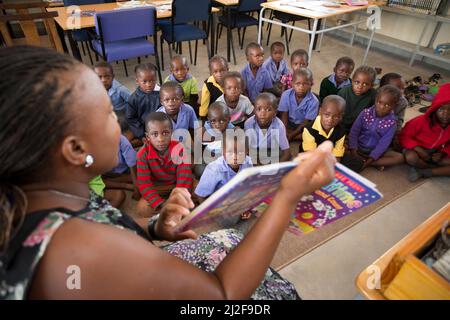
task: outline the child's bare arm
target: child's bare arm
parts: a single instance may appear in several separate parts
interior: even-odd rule
[[[281,150],[280,162],[289,161],[291,159],[291,155],[290,150],[291,149]]]
[[[288,112],[280,112],[281,118],[281,120],[286,128],[288,128]]]

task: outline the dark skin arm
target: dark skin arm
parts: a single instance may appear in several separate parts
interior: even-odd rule
[[[291,157],[290,149],[285,149],[287,150],[282,150],[281,153],[280,158],[280,162],[288,161],[292,158]]]
[[[244,239],[220,264],[213,273],[206,272],[163,251],[142,238],[127,230],[75,218],[63,224],[55,233],[40,264],[31,287],[29,298],[54,299],[117,299],[121,298],[132,299],[247,299],[259,285],[271,261],[299,198],[330,182],[334,176],[334,159],[331,154],[332,145],[328,143],[313,152],[304,153],[299,156],[300,165],[283,178],[280,188],[266,212],[260,217]],[[157,234],[162,238],[170,240],[180,236],[184,237],[195,236],[192,232],[181,234],[174,232],[172,226],[194,206],[186,189],[176,189],[163,208],[156,227]],[[68,275],[66,271],[69,265],[78,265],[81,271],[81,290],[69,290],[66,286]]]
[[[311,121],[306,119],[299,125],[298,125],[296,129],[287,134],[288,135],[288,139],[289,141],[293,140],[296,136],[300,135],[303,130],[303,128],[311,122]]]
[[[191,94],[189,100],[189,105],[190,105],[195,109],[193,110],[198,110],[198,98],[199,98],[198,94]]]
[[[429,161],[431,158],[430,154],[427,153],[423,147],[418,146],[413,149],[417,154],[418,154],[421,159],[425,161]]]

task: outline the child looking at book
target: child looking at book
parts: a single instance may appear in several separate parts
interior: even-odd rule
[[[100,80],[104,86],[107,91],[112,103],[114,111],[117,113],[121,113],[125,114],[125,112],[131,93],[129,89],[123,85],[117,80],[115,78],[112,66],[106,62],[98,62],[94,67],[95,73],[99,76]]]
[[[183,89],[178,83],[170,81],[165,83],[161,86],[160,93],[160,101],[162,106],[156,112],[163,112],[170,116],[173,130],[181,129],[188,130],[192,138],[193,136],[193,131],[198,125],[198,121],[194,109],[190,105],[183,103]],[[176,140],[181,141],[182,136],[180,135]]]
[[[318,145],[327,140],[331,141],[333,144],[333,153],[337,160],[340,161],[344,154],[345,149],[344,145],[345,137],[345,131],[341,123],[345,108],[346,103],[344,99],[337,95],[329,95],[325,97],[319,110],[319,114],[314,121],[305,126],[302,137],[301,151],[308,151],[316,149]]]
[[[396,86],[401,92],[401,96],[397,104],[394,109],[394,113],[397,119],[397,133],[399,133],[403,125],[405,116],[406,109],[409,104],[408,100],[404,97],[404,91],[406,84],[404,78],[400,74],[396,73],[387,73],[381,78],[380,83],[380,88],[388,84]]]
[[[277,42],[272,43],[270,50],[270,57],[264,62],[263,66],[268,72],[271,78],[273,86],[274,93],[276,96],[280,96],[282,92],[282,85],[280,81],[283,76],[289,73],[289,70],[286,61],[284,60],[285,46],[282,42]]]
[[[140,64],[135,67],[136,83],[138,86],[134,93],[130,97],[126,111],[126,117],[130,129],[129,133],[125,133],[125,134],[134,147],[142,145],[142,139],[145,134],[145,120],[148,115],[158,109],[160,105],[160,99],[159,92],[155,90],[157,79],[156,67],[150,63],[143,63],[145,64]]]
[[[233,133],[227,133],[222,140],[223,144],[222,155],[216,160],[208,164],[195,190],[195,193],[200,203],[204,201],[208,197],[223,186],[239,172],[244,169],[253,166],[251,159],[247,154],[247,149],[246,142],[238,139]]]
[[[282,121],[276,116],[278,107],[276,97],[270,93],[262,93],[256,98],[255,105],[255,115],[249,118],[245,123],[245,130],[249,140],[249,146],[252,151],[256,151],[257,157],[254,162],[260,164],[268,164],[267,160],[260,159],[263,156],[267,156],[270,160],[274,160],[273,153],[276,152],[277,157],[275,162],[284,161],[288,161],[291,157],[289,143],[286,134],[286,129]]]
[[[351,82],[350,77],[353,71],[355,64],[352,58],[344,56],[338,59],[331,75],[328,76],[323,79],[320,85],[320,89],[319,98],[321,103],[325,97],[329,95],[336,95],[340,89],[351,86]]]
[[[242,76],[237,72],[230,72],[225,75],[223,79],[224,88],[224,93],[217,100],[217,101],[225,103],[229,109],[231,119],[231,123],[236,126],[243,128],[246,119],[253,114],[253,110],[254,108],[248,97],[242,94],[243,88],[245,87],[243,82]]]
[[[251,102],[253,103],[260,92],[273,89],[273,84],[269,72],[265,68],[261,68],[264,62],[264,51],[261,45],[254,42],[252,42],[247,45],[245,52],[246,58],[248,62],[245,67],[241,70],[241,74],[245,82],[246,86],[245,95],[247,95]]]
[[[407,122],[401,132],[399,138],[400,144],[404,149],[404,153],[407,164],[411,166],[408,177],[410,181],[415,181],[421,178],[428,178],[434,176],[450,176],[450,128],[449,124],[450,118],[450,84],[444,84],[440,88],[433,100],[431,105],[425,114],[417,117]]]
[[[184,95],[183,102],[189,104],[196,110],[198,106],[198,86],[197,79],[189,73],[189,66],[186,58],[181,56],[176,56],[171,59],[170,68],[171,74],[166,78],[164,82],[172,81],[178,83],[182,87]]]
[[[308,68],[309,62],[308,64],[309,58],[308,54],[305,50],[301,49],[299,49],[294,51],[291,55],[291,59],[290,60],[292,72],[288,72],[288,74],[282,76],[280,80],[280,81],[282,88],[282,92],[283,92],[288,89],[292,89],[292,77],[294,72],[302,68]]]
[[[201,102],[199,110],[199,116],[204,119],[207,115],[209,105],[216,101],[223,93],[223,78],[229,70],[228,63],[224,57],[216,55],[209,60],[209,66],[210,76],[204,83],[202,89],[201,98]]]
[[[352,85],[339,90],[338,95],[344,98],[346,102],[346,108],[342,122],[346,132],[349,132],[354,122],[363,109],[373,106],[375,101],[376,91],[373,86],[376,76],[376,71],[372,67],[366,66],[360,66],[355,71],[352,80]]]
[[[138,214],[143,217],[148,217],[154,214],[157,210],[161,208],[171,191],[176,187],[191,189],[193,181],[191,165],[184,161],[186,157],[183,148],[180,143],[171,139],[173,129],[172,125],[173,121],[166,113],[160,112],[154,112],[149,115],[146,122],[147,124],[145,143],[137,155],[137,183],[142,197],[137,204],[136,209]]]
[[[120,137],[118,156],[118,165],[110,171],[102,175],[102,178],[105,184],[108,189],[120,189],[133,191],[132,199],[139,200],[140,196],[139,190],[137,184],[136,152],[127,138],[123,134],[128,125],[124,116],[120,114],[118,115],[118,119],[122,134]]]
[[[281,119],[287,130],[288,141],[292,141],[296,139],[300,139],[303,128],[308,124],[315,119],[318,113],[319,103],[317,97],[310,91],[313,84],[313,76],[311,70],[302,68],[302,69],[295,71],[292,78],[292,84],[293,88],[287,90],[282,94],[279,105],[279,110],[281,114]]]
[[[402,154],[388,149],[396,132],[397,124],[395,115],[393,111],[399,100],[401,95],[400,90],[396,87],[391,85],[387,85],[380,88],[377,93],[375,105],[362,111],[352,126],[349,136],[348,148],[352,159],[358,161],[352,164],[352,169],[358,172],[370,166],[374,166],[381,170],[385,167],[403,163],[404,159]],[[342,164],[346,164],[345,160]]]
[[[234,129],[235,127],[230,120],[231,118],[229,109],[225,103],[217,101],[210,105],[208,112],[208,119],[205,123],[204,127],[202,127],[202,141],[205,145],[207,150],[216,155],[222,154],[222,148],[221,141],[223,137],[228,129]]]

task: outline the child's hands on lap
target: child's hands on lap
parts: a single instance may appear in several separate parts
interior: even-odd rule
[[[425,149],[419,146],[418,146],[414,148],[414,151],[416,151],[420,158],[424,160],[424,161],[428,161],[432,158],[431,157],[425,150]]]
[[[432,162],[433,161],[435,163],[439,163],[442,159],[444,155],[444,153],[440,152],[436,152],[431,155]]]
[[[184,217],[190,213],[190,209],[194,209],[194,204],[191,198],[191,196],[188,190],[184,188],[174,188],[161,210],[160,215],[155,227],[156,234],[161,239],[170,241],[174,241],[189,238],[195,239],[197,235],[194,231],[190,230],[183,232],[175,232],[174,228],[181,220]]]
[[[287,199],[293,203],[297,203],[302,196],[312,193],[332,181],[335,175],[334,167],[336,162],[334,155],[332,154],[333,144],[328,141],[323,143],[315,150],[299,154],[294,161],[299,161],[299,165],[286,176],[282,179],[279,193],[284,195]]]

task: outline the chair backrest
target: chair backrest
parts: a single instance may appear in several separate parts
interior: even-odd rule
[[[239,4],[237,10],[241,12],[259,11],[262,7],[261,6],[262,3],[266,2],[266,0],[239,0]]]
[[[105,1],[103,0],[63,0],[64,6],[78,5],[83,5],[98,4],[105,3]]]
[[[123,9],[98,12],[95,16],[95,26],[97,34],[102,38],[105,43],[147,36],[151,36],[155,34],[156,10],[154,7],[141,7],[139,8]]]
[[[4,41],[7,46],[11,46],[16,44],[26,44],[40,46],[47,46],[49,45],[59,52],[63,52],[62,45],[58,33],[57,34],[55,23],[53,18],[58,16],[58,12],[46,12],[49,3],[39,2],[34,3],[26,3],[4,4],[0,3],[0,32]],[[24,43],[23,43],[22,39],[14,40],[11,35],[7,24],[13,21],[18,21],[21,29],[24,35]],[[39,36],[36,20],[41,20],[45,27],[48,37],[49,43],[45,43],[43,37]],[[29,13],[30,8],[35,13]]]
[[[192,22],[199,21],[208,21],[211,13],[211,0],[173,0],[172,5],[172,20],[174,24],[179,24]]]

